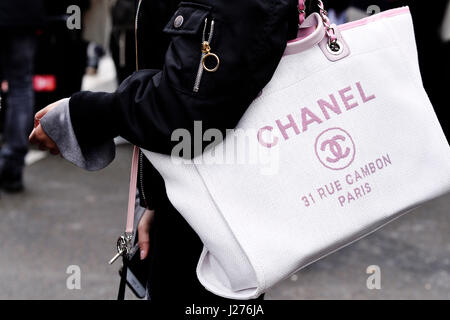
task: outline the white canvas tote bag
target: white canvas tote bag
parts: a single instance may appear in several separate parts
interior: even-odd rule
[[[224,141],[188,163],[176,158],[142,150],[163,176],[170,201],[189,223],[205,244],[197,268],[198,279],[210,291],[225,298],[244,299],[255,298],[278,282],[311,263],[363,237],[419,205],[450,191],[450,149],[422,84],[411,16],[407,7],[384,12],[352,23],[330,27],[324,11],[309,16],[301,26],[298,39],[289,43],[273,79],[249,108],[234,132],[230,132]],[[223,162],[219,156],[223,150],[235,150],[238,158],[243,152],[259,161]],[[237,148],[235,144],[242,132],[247,133],[246,148]]]

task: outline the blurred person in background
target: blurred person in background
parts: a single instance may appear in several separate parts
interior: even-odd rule
[[[0,49],[0,61],[3,77],[8,83],[8,107],[6,111],[4,122],[4,144],[0,151],[0,187],[4,190],[10,192],[18,192],[23,190],[23,173],[25,156],[28,150],[28,135],[32,128],[34,108],[34,96],[32,80],[34,65],[34,59],[36,44],[36,29],[43,24],[45,12],[43,2],[39,0],[19,0],[9,1],[1,0],[0,5],[0,31],[2,35]]]
[[[88,43],[87,50],[87,64],[86,73],[89,75],[95,75],[98,71],[100,60],[106,53],[106,48],[108,48],[111,28],[111,23],[110,12],[111,0],[90,0],[88,4],[88,8],[84,9],[83,21],[84,25],[83,30],[83,39]],[[133,8],[134,10],[134,3]]]
[[[337,0],[339,1],[333,0],[335,1],[329,1],[328,5],[329,9],[328,11],[329,13],[329,18],[331,22],[337,25],[340,25],[345,23],[349,21],[348,16],[347,18],[346,12],[349,8],[350,6],[351,0]]]
[[[112,21],[112,30],[110,44],[110,49],[116,68],[118,83],[122,82],[135,71],[135,41],[134,37],[135,17],[135,0],[113,0],[111,9]]]
[[[366,13],[360,9],[352,6],[352,0],[327,0],[327,4],[329,8],[328,13],[329,11],[329,17],[332,23],[339,25],[352,21],[361,19],[365,17]]]
[[[48,17],[44,33],[40,37],[38,45],[38,63],[37,67],[40,74],[54,74],[56,78],[56,86],[55,90],[51,95],[43,97],[38,97],[39,108],[46,106],[51,102],[71,95],[81,89],[83,76],[85,75],[88,60],[87,55],[88,41],[85,40],[83,34],[86,29],[84,16],[90,9],[90,0],[45,0],[45,6]],[[67,20],[69,16],[67,12],[68,6],[77,5],[81,11],[81,29],[69,29],[67,26]]]

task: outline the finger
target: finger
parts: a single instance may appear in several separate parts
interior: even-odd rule
[[[143,260],[147,258],[150,246],[150,245],[149,241],[142,241],[144,242],[139,242],[140,252],[140,259]]]
[[[138,242],[140,249],[140,256],[141,260],[143,260],[147,257],[149,249],[150,244],[149,239],[149,230],[148,223],[147,219],[141,219],[141,220],[138,226]]]
[[[34,126],[35,128],[39,126],[40,122],[41,119],[54,107],[56,103],[53,103],[42,109],[35,114],[34,121]]]
[[[34,121],[34,128],[38,127],[40,124],[40,120],[45,116],[46,112],[44,113],[41,112],[45,110],[45,108],[43,109],[37,113],[35,114]]]
[[[53,104],[50,105],[42,109],[35,114],[35,122],[37,121],[39,122],[46,114],[52,106]]]
[[[35,114],[34,123],[34,128],[37,128],[38,127],[40,123],[40,119],[37,118]]]
[[[152,212],[146,210],[138,224],[138,241],[140,249],[140,256],[141,260],[144,260],[148,255],[150,244],[150,226],[152,219]]]
[[[38,126],[34,131],[35,131],[36,140],[44,147],[44,150],[49,150],[51,151],[53,149],[58,150],[58,148],[56,144],[45,132],[42,128],[42,126]]]
[[[39,124],[39,126],[32,130],[29,139],[32,144],[38,144],[43,143],[43,139],[45,138],[45,135],[42,134],[43,131],[41,126]]]
[[[29,137],[29,140],[31,144],[36,144],[37,142],[35,133],[35,129],[33,129]]]

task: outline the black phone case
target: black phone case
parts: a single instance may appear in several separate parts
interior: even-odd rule
[[[128,266],[127,273],[126,281],[127,285],[138,298],[143,299],[147,296],[146,289],[149,271],[149,262],[147,257],[144,261],[140,259],[140,250],[138,245],[136,244],[131,251],[131,252],[127,259],[128,259],[127,266]],[[119,271],[119,275],[122,276],[123,270],[122,266]]]

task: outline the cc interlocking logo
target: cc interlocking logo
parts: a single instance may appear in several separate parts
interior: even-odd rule
[[[327,168],[333,170],[341,170],[349,167],[354,160],[356,151],[354,142],[351,136],[344,130],[340,128],[331,128],[324,131],[317,137],[315,145],[315,153],[321,163]]]

